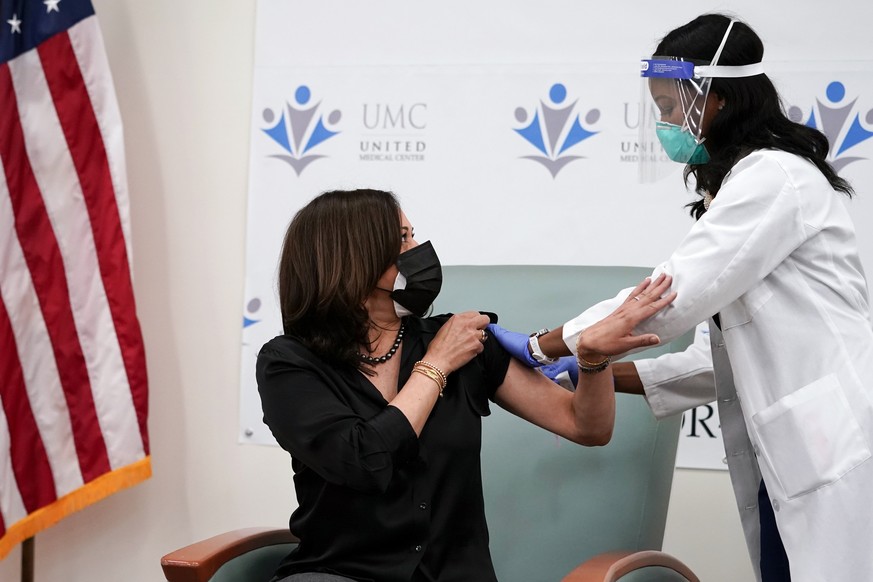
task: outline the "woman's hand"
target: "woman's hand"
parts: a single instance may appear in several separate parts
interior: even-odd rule
[[[447,375],[461,367],[470,361],[484,349],[484,342],[487,336],[485,329],[490,320],[488,316],[475,311],[470,311],[453,315],[441,328],[429,346],[423,359],[433,364],[439,368]]]
[[[663,296],[669,289],[672,282],[672,276],[662,274],[653,281],[647,278],[634,289],[622,305],[607,317],[586,329],[578,338],[576,346],[578,355],[588,361],[595,362],[603,360],[604,356],[623,354],[636,348],[651,346],[659,343],[660,339],[654,334],[633,335],[633,331],[637,325],[672,303],[676,296],[675,291]]]
[[[404,387],[389,404],[399,409],[409,421],[416,434],[420,436],[423,429],[438,397],[443,395],[446,377],[483,351],[487,334],[484,329],[490,321],[489,317],[473,311],[453,315],[445,322],[429,345],[422,360],[437,368],[440,378],[435,377],[428,373],[412,373]],[[434,390],[434,381],[439,389]]]

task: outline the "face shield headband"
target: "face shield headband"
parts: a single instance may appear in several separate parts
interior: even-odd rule
[[[738,66],[721,66],[717,64],[734,22],[729,25],[710,65],[702,65],[676,57],[660,56],[641,60],[641,101],[640,135],[638,156],[641,182],[656,181],[677,168],[673,162],[684,164],[705,164],[709,159],[702,134],[702,126],[712,78],[737,78],[758,75],[764,72],[762,63]]]

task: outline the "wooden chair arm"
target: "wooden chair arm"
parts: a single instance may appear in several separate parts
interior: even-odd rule
[[[224,563],[238,556],[258,548],[266,546],[300,542],[286,529],[265,528],[244,528],[220,534],[174,551],[162,557],[161,563],[167,582],[207,582]]]
[[[671,569],[683,576],[690,582],[699,582],[698,578],[689,567],[671,555],[658,551],[646,550],[634,552],[627,551],[603,553],[593,557],[576,568],[565,577],[561,582],[615,582],[630,572],[642,568],[655,566]]]

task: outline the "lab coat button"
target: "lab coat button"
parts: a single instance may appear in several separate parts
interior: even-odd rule
[[[775,512],[781,511],[780,510],[780,505],[778,500],[777,499],[773,499],[772,501],[772,505]]]
[[[414,547],[414,551],[417,552],[421,552],[423,548],[422,547],[421,545],[417,545]]]

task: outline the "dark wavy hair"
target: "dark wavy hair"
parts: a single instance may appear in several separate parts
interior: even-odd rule
[[[765,74],[742,78],[713,78],[710,91],[724,100],[724,107],[713,120],[706,138],[706,148],[712,160],[704,164],[685,166],[686,186],[690,175],[696,178],[696,191],[701,195],[708,190],[715,197],[725,178],[739,159],[753,151],[761,149],[777,149],[801,156],[811,162],[821,171],[833,188],[851,197],[854,193],[849,183],[838,175],[826,160],[829,147],[827,139],[820,131],[792,121],[785,115],[777,89]],[[732,18],[722,14],[705,14],[668,33],[657,46],[655,55],[677,57],[703,65],[710,65]],[[746,23],[735,21],[717,64],[738,66],[758,63],[762,60],[764,51],[763,42]],[[705,211],[702,198],[688,205],[692,216],[699,219]]]
[[[358,346],[367,344],[370,321],[364,302],[375,287],[381,275],[397,260],[401,246],[399,203],[392,193],[377,190],[361,189],[350,191],[330,191],[317,196],[295,215],[286,232],[279,265],[278,288],[284,332],[301,342],[314,353],[326,361],[351,365],[365,371],[358,356]]]

